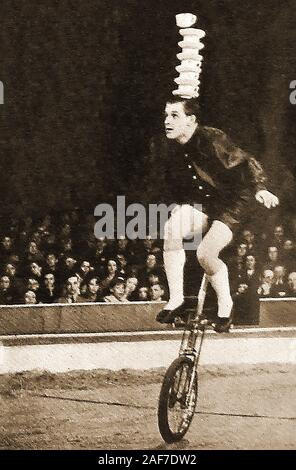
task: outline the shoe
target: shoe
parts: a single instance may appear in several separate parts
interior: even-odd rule
[[[213,324],[214,331],[215,331],[218,333],[228,333],[232,323],[232,315],[229,316],[231,317],[223,318],[219,318],[218,316],[218,321]]]
[[[176,308],[172,310],[166,309],[161,310],[156,317],[156,321],[160,322],[161,323],[165,323],[169,324],[174,322],[174,320],[177,316],[182,318],[182,316],[184,316],[186,309],[185,300],[181,305]]]

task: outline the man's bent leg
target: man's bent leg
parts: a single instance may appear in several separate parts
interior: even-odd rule
[[[227,266],[219,257],[220,251],[224,248],[231,242],[233,235],[229,227],[220,221],[214,221],[210,229],[199,246],[197,252],[198,260],[208,276],[209,280],[217,295],[218,303],[218,317],[223,318],[229,318],[230,316],[233,304],[230,291],[228,272]]]
[[[164,232],[164,251],[163,255],[164,261],[164,265],[168,283],[170,296],[169,301],[164,310],[160,314],[161,318],[170,312],[182,306],[184,301],[184,289],[183,274],[186,257],[183,247],[183,239],[190,234],[198,231],[202,232],[207,223],[207,217],[196,209],[189,205],[178,206],[173,210],[170,218],[165,225]]]

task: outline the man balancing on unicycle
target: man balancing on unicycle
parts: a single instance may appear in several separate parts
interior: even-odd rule
[[[164,263],[170,294],[168,303],[155,319],[162,323],[172,323],[176,317],[182,317],[185,312],[185,306],[183,290],[183,272],[185,261],[185,252],[183,246],[183,239],[199,232],[205,234],[197,248],[197,258],[217,295],[218,305],[218,320],[215,326],[216,332],[227,332],[230,326],[233,302],[231,298],[227,266],[219,257],[220,253],[231,241],[236,230],[254,209],[254,204],[256,200],[268,208],[278,206],[278,198],[266,189],[266,177],[261,166],[255,158],[235,145],[223,131],[213,128],[200,125],[200,114],[198,102],[201,67],[203,58],[200,52],[205,45],[200,40],[206,35],[202,29],[192,28],[198,18],[194,15],[187,13],[176,15],[177,25],[183,40],[177,44],[183,49],[177,56],[181,63],[176,68],[180,76],[174,80],[179,85],[166,102],[164,123],[165,127],[166,141],[163,151],[158,151],[152,146],[149,183],[156,187],[159,179],[163,199],[168,199],[176,204],[164,226]]]
[[[165,184],[170,186],[171,193],[177,203],[164,227],[164,265],[170,293],[169,302],[156,318],[160,323],[171,323],[177,316],[181,317],[186,312],[183,293],[183,270],[185,262],[185,253],[182,240],[199,228],[205,234],[197,249],[197,259],[207,275],[209,280],[217,295],[218,303],[218,320],[215,327],[216,332],[228,332],[231,322],[231,315],[233,303],[231,298],[227,266],[219,257],[220,252],[231,242],[234,233],[245,218],[253,211],[256,200],[267,208],[276,207],[279,199],[266,189],[266,177],[261,166],[256,159],[235,145],[223,131],[214,128],[201,126],[199,122],[199,108],[196,99],[173,98],[166,103],[165,112],[165,131],[167,139],[174,142],[170,152],[169,160],[162,163],[170,167],[166,171]],[[202,211],[198,210],[192,204],[193,200],[202,206]]]

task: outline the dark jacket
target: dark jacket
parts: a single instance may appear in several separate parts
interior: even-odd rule
[[[215,128],[199,126],[186,144],[182,145],[175,142],[162,139],[157,142],[152,140],[150,155],[146,162],[146,199],[148,203],[200,203],[208,214],[213,218],[217,218],[228,224],[237,223],[243,210],[247,208],[251,199],[255,201],[254,197],[257,191],[266,189],[267,178],[260,164],[253,156],[236,146],[224,132]]]

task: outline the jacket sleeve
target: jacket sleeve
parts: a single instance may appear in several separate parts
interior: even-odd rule
[[[232,141],[224,132],[217,130],[217,132],[213,143],[217,158],[223,163],[224,167],[230,170],[236,168],[237,170],[241,169],[246,179],[250,181],[255,187],[257,191],[266,189],[267,177],[261,165],[256,158],[247,152],[244,151],[233,143]]]

